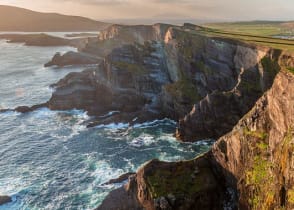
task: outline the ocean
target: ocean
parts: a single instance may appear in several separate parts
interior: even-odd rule
[[[91,128],[86,128],[86,122],[91,118],[82,110],[54,111],[43,108],[33,112],[24,114],[13,112],[0,113],[0,195],[11,195],[14,202],[0,206],[0,210],[78,209],[92,209],[98,206],[110,191],[120,186],[120,184],[104,185],[104,183],[127,172],[134,172],[145,162],[151,159],[157,158],[164,161],[174,161],[191,159],[208,150],[213,142],[203,141],[196,143],[179,143],[173,136],[177,122],[168,119],[149,122],[132,126],[125,124],[113,124]],[[4,40],[0,40],[0,109],[14,108],[23,105],[29,106],[45,102],[50,98],[53,90],[48,87],[70,72],[78,72],[84,70],[84,66],[59,68],[52,67],[44,69],[43,64],[49,61],[56,52],[77,51],[70,47],[29,47],[22,44],[8,43]]]

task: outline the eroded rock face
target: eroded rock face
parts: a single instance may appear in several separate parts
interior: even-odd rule
[[[110,193],[103,203],[98,209],[108,209],[108,203],[111,203],[110,207],[113,209],[132,209],[133,203],[132,206],[126,207],[121,207],[120,199],[112,199],[115,197],[119,197],[128,194],[127,200],[132,199],[140,209],[153,210],[166,210],[179,209],[184,210],[195,209],[196,205],[198,209],[216,209],[222,209],[223,204],[222,202],[226,195],[222,186],[218,185],[219,181],[213,172],[207,154],[197,159],[190,161],[174,163],[169,163],[153,160],[145,164],[129,182],[129,184],[121,188]]]
[[[273,80],[281,68],[279,63],[292,64],[291,56],[281,55],[281,51],[249,45],[236,40],[208,37],[197,32],[198,28],[190,25],[179,27],[161,24],[150,26],[125,26],[115,25],[102,32],[100,37],[89,42],[84,51],[95,54],[107,55],[97,69],[80,73],[71,74],[56,86],[56,90],[49,102],[49,109],[83,109],[96,116],[112,111],[119,111],[120,114],[104,119],[100,119],[91,126],[101,123],[124,122],[133,123],[134,118],[139,122],[167,117],[176,120],[180,120],[176,134],[177,138],[183,141],[195,141],[207,138],[217,138],[230,131],[243,115],[249,111],[261,95],[271,87]]]
[[[86,53],[76,52],[71,51],[61,55],[60,53],[56,53],[50,62],[47,63],[43,66],[47,67],[52,66],[56,66],[61,67],[71,65],[80,65],[93,64],[97,64],[102,60],[92,55]]]
[[[123,25],[118,25],[116,24],[109,27],[105,30],[101,31],[98,38],[89,39],[87,44],[82,48],[80,50],[88,53],[97,55],[103,57],[109,54],[113,49],[121,47],[124,45],[137,43],[144,44],[145,41],[151,41],[149,40],[157,41],[161,41],[165,35],[166,32],[171,25],[166,24],[144,25],[131,26]]]
[[[280,209],[278,208],[290,209],[294,209],[294,156],[294,135],[293,131],[294,119],[294,75],[283,71],[277,75],[272,88],[258,101],[254,107],[235,127],[233,131],[219,139],[213,147],[212,151],[216,162],[222,172],[227,178],[227,183],[232,186],[235,186],[240,194],[240,198],[239,203],[240,209]],[[229,178],[228,173],[235,177],[236,182],[232,182]]]
[[[55,85],[56,90],[53,94],[49,102],[49,108],[60,110],[76,108],[77,109],[83,109],[94,115],[98,116],[106,113],[110,111],[118,111],[121,113],[108,119],[98,120],[102,123],[109,121],[115,122],[121,120],[121,122],[129,122],[136,118],[139,120],[145,120],[154,119],[160,116],[158,106],[157,95],[160,93],[162,85],[168,82],[167,76],[162,70],[162,57],[156,52],[161,49],[156,43],[148,43],[144,45],[126,45],[123,47],[114,49],[111,54],[107,56],[97,69],[88,70],[81,73],[74,73],[70,74]]]
[[[273,85],[268,92],[261,97],[254,106],[252,110],[243,117],[230,133],[218,139],[210,152],[193,160],[174,163],[167,163],[154,160],[147,163],[139,169],[135,178],[131,182],[133,187],[131,191],[123,191],[128,193],[140,207],[148,210],[161,209],[222,209],[226,208],[235,209],[294,209],[294,134],[293,130],[294,120],[294,74],[283,70],[277,74]],[[111,192],[103,204],[108,203],[113,194]],[[117,204],[115,209],[121,209]]]
[[[198,103],[194,105],[192,111],[181,120],[176,134],[178,138],[184,141],[193,141],[205,138],[218,138],[231,130],[241,117],[251,109],[257,100],[264,92],[270,88],[276,75],[280,70],[279,60],[281,52],[273,50],[269,51],[260,51],[256,49],[246,48],[238,46],[234,58],[234,64],[236,71],[240,71],[236,85],[231,90],[222,92],[217,90],[210,93]]]

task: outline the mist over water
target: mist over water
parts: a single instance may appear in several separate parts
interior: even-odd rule
[[[196,144],[178,143],[173,136],[176,124],[169,119],[139,124],[131,127],[125,124],[100,126],[87,130],[85,121],[89,120],[89,116],[81,110],[59,111],[51,111],[47,109],[40,109],[33,112],[25,114],[13,112],[0,113],[0,194],[13,196],[13,202],[6,205],[0,206],[0,210],[17,209],[92,209],[100,204],[107,194],[118,185],[102,185],[107,181],[127,172],[135,172],[141,164],[156,157],[161,160],[172,161],[190,159],[207,150],[212,142],[204,142]],[[76,49],[69,47],[28,47],[21,44],[9,44],[0,39],[0,108],[12,108],[22,105],[32,105],[45,102],[50,98],[52,91],[48,86],[56,82],[70,72],[83,70],[83,67],[51,68],[43,68],[44,63],[48,62],[56,52],[64,52]]]

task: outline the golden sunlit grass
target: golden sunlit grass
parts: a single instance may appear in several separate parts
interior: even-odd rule
[[[266,35],[262,36],[251,34],[249,33],[250,31],[246,33],[239,33],[230,31],[226,31],[217,29],[208,28],[204,28],[201,30],[194,31],[194,33],[199,33],[208,36],[212,37],[227,38],[239,40],[248,43],[269,47],[276,49],[280,49],[285,51],[294,52],[294,40],[290,40],[271,37]]]

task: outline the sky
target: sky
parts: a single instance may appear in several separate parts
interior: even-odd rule
[[[56,12],[71,15],[76,15],[83,16],[98,20],[125,19],[155,19],[159,20],[170,19],[186,19],[222,21],[247,20],[294,20],[294,0],[0,0],[0,4],[7,5],[17,6],[43,12]]]

